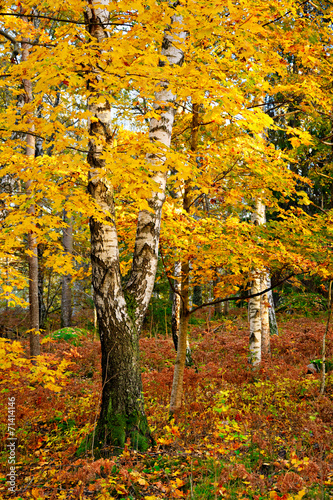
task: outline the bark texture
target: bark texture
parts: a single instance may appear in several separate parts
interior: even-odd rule
[[[269,308],[268,293],[265,293],[260,297],[261,301],[260,307],[261,323],[261,330],[262,340],[261,344],[262,354],[263,357],[270,355],[270,337],[269,314]],[[261,293],[267,288],[268,274],[266,271],[261,274]]]
[[[261,339],[262,341],[261,332],[261,303],[260,296],[249,299],[249,311],[250,333],[249,345],[251,362],[254,366],[260,364],[261,360]],[[253,272],[252,279],[251,294],[255,294],[260,292],[261,284],[260,274]]]
[[[28,255],[29,277],[29,303],[30,325],[30,357],[35,357],[40,354],[39,321],[39,308],[38,285],[38,258],[37,241],[35,233],[31,231],[27,235],[28,243]],[[26,136],[26,157],[35,157],[35,139],[34,135],[28,133]],[[32,90],[32,81],[23,78],[24,97],[24,101],[26,104],[31,103],[33,99]],[[29,55],[29,41],[25,39],[22,45],[22,62],[28,61]],[[30,205],[27,212],[33,217],[35,214],[35,205]],[[28,181],[26,184],[26,190],[28,197],[31,193],[30,189],[32,181]],[[31,122],[30,131],[34,133],[34,126]],[[27,120],[32,122],[32,116],[31,119]]]
[[[174,415],[178,413],[181,407],[183,390],[183,382],[186,363],[188,340],[187,336],[189,320],[189,264],[187,263],[183,265],[182,274],[182,313],[180,323],[180,329],[178,339],[177,354],[174,371],[173,382],[170,401],[170,410],[169,408],[170,415]]]
[[[250,349],[251,361],[254,366],[260,364],[262,356],[270,356],[270,335],[278,333],[272,292],[270,291],[259,296],[251,298],[249,302],[250,341]],[[251,294],[259,293],[270,287],[271,283],[269,273],[264,269],[258,269],[253,271],[253,278],[251,290]],[[252,222],[257,225],[266,223],[265,206],[259,198],[256,202],[255,210],[252,216]]]
[[[47,310],[44,301],[44,260],[43,258],[45,247],[44,243],[39,243],[37,248],[38,260],[38,290],[39,312],[39,325],[41,331],[45,328],[45,323],[47,316]]]
[[[175,263],[174,270],[174,275],[176,279],[174,281],[174,286],[175,292],[173,293],[172,312],[172,336],[176,352],[178,348],[178,340],[180,328],[181,310],[181,295],[180,297],[181,289],[181,262],[179,261]]]
[[[265,315],[265,303],[261,300],[261,296],[256,296],[249,299],[249,311],[250,333],[249,347],[250,351],[251,363],[255,366],[261,363],[262,347],[262,315]],[[265,207],[261,200],[257,198],[254,212],[252,215],[252,221],[256,226],[265,223]],[[261,292],[262,278],[262,270],[258,269],[253,271],[252,276],[251,294],[256,294]]]
[[[90,194],[105,217],[103,221],[96,218],[90,219],[91,241],[92,281],[102,352],[102,394],[101,411],[95,432],[90,441],[92,448],[111,448],[116,451],[122,449],[129,438],[132,447],[145,451],[152,441],[144,411],[143,403],[138,341],[142,324],[152,293],[157,266],[161,213],[165,196],[166,174],[163,167],[164,157],[152,157],[147,160],[155,165],[152,176],[159,188],[147,202],[153,212],[143,211],[139,214],[134,254],[131,274],[127,284],[123,290],[119,262],[119,254],[112,186],[107,178],[100,175],[105,163],[101,157],[105,146],[112,142],[111,115],[107,99],[103,105],[90,103],[89,109],[96,119],[90,124],[90,142],[88,160],[91,167],[88,188]],[[160,118],[151,120],[150,127],[150,140],[159,142],[167,149],[170,145],[175,110],[173,104],[175,97],[169,89],[167,82],[161,82],[156,93],[155,109],[160,111]],[[104,28],[109,21],[109,13],[107,9],[108,0],[90,0],[86,17],[88,30],[99,44],[109,34]],[[183,57],[180,49],[173,46],[172,29],[165,35],[162,52],[168,59],[170,64],[179,64]],[[100,77],[95,67],[96,82],[100,82]],[[95,92],[93,78],[88,85]],[[172,22],[181,22],[180,18],[173,16]],[[160,164],[161,170],[154,170]],[[185,32],[180,36],[185,38]]]

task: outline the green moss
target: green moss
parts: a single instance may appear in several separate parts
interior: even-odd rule
[[[309,362],[316,366],[317,373],[318,371],[319,373],[322,369],[322,360],[320,359],[316,359],[318,360],[312,360]],[[325,361],[325,371],[328,372],[332,371],[333,369],[333,360],[331,359]]]
[[[146,417],[137,412],[130,415],[120,414],[115,415],[108,412],[107,422],[103,422],[99,421],[95,430],[95,436],[92,432],[88,438],[81,443],[77,451],[77,455],[81,455],[87,451],[89,452],[93,445],[95,457],[111,454],[119,454],[123,449],[128,438],[130,438],[130,448],[144,452],[153,444],[153,440],[150,434]]]
[[[124,296],[127,306],[127,310],[128,314],[132,320],[133,324],[135,324],[135,313],[137,306],[137,305],[136,301],[132,295],[125,290],[124,292]]]

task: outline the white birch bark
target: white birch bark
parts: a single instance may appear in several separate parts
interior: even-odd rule
[[[270,334],[273,335],[278,335],[278,328],[276,316],[275,312],[275,308],[272,289],[267,294],[268,298],[269,308],[269,320]],[[267,275],[267,284],[266,288],[270,288],[271,286],[271,279],[268,273]]]
[[[119,260],[119,251],[114,208],[113,188],[109,180],[101,175],[105,162],[102,157],[105,146],[112,143],[113,138],[110,106],[105,98],[104,105],[99,102],[97,107],[92,101],[88,108],[95,118],[90,125],[90,141],[88,159],[91,168],[88,189],[100,209],[106,216],[103,222],[93,217],[90,221],[91,237],[92,280],[102,351],[102,372],[103,384],[101,410],[93,443],[100,449],[104,444],[122,448],[129,436],[132,446],[145,450],[149,445],[151,439],[146,418],[144,414],[138,340],[141,327],[152,293],[157,267],[158,249],[162,206],[165,198],[166,175],[164,165],[165,157],[153,156],[146,160],[155,166],[151,177],[157,183],[157,190],[148,201],[151,211],[143,211],[139,214],[131,274],[125,290],[122,287]],[[175,96],[168,88],[168,82],[162,80],[156,93],[155,110],[161,111],[159,119],[151,119],[149,133],[150,139],[159,143],[162,149],[169,148],[175,112],[174,107]],[[90,0],[87,12],[87,29],[99,44],[109,35],[107,29],[110,17],[108,0]],[[181,63],[183,56],[182,51],[173,46],[172,26],[164,38],[162,54],[166,56],[170,65]],[[101,78],[96,68],[88,84],[94,96],[98,97],[98,88]],[[181,22],[181,18],[172,16],[172,25]],[[180,34],[177,29],[177,46],[180,37],[185,38],[185,33]]]
[[[250,337],[249,346],[250,352],[251,362],[253,366],[260,364],[261,360],[261,321],[260,296],[249,298],[249,311],[250,333]],[[261,284],[260,274],[253,272],[252,275],[252,279],[251,294],[255,294],[260,292]]]
[[[251,363],[256,367],[261,361],[262,330],[261,311],[265,307],[263,306],[260,295],[249,299],[249,311],[250,333],[249,350],[250,348]],[[259,225],[265,223],[265,207],[261,200],[257,199],[255,204],[255,208],[251,220],[255,225]],[[258,269],[253,271],[252,276],[251,294],[256,294],[261,292],[261,277],[262,271]]]
[[[260,306],[261,324],[261,333],[262,339],[261,343],[262,355],[266,356],[270,354],[270,337],[269,314],[269,307],[268,294],[267,292],[260,296],[261,302]],[[267,283],[268,273],[264,271],[261,275],[261,293],[267,288]]]
[[[143,210],[139,213],[135,246],[131,276],[127,286],[127,291],[132,294],[135,289],[136,309],[135,313],[136,319],[136,329],[140,330],[149,303],[153,288],[157,269],[159,240],[162,208],[165,198],[165,193],[167,172],[162,168],[166,158],[163,154],[158,157],[151,154],[149,161],[155,166],[161,164],[161,170],[153,174],[152,178],[156,183],[159,190],[152,194],[151,198],[147,200],[152,211]],[[168,81],[161,81],[158,86],[155,97],[154,109],[160,113],[159,119],[152,118],[150,122],[149,135],[151,141],[159,143],[166,149],[170,148],[172,131],[176,109],[174,105],[176,97],[168,87]],[[182,17],[174,15],[171,20],[172,24],[171,31],[175,25],[177,38],[176,43],[172,31],[165,34],[162,47],[161,54],[167,58],[170,65],[181,65],[183,61],[183,53],[179,46],[186,37],[186,31],[179,31],[182,21]]]

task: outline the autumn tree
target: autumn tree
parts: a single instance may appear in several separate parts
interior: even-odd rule
[[[92,255],[92,279],[102,350],[102,372],[103,386],[101,411],[94,439],[95,445],[99,447],[110,445],[122,448],[126,440],[130,437],[132,445],[139,449],[147,449],[151,440],[143,406],[141,378],[138,345],[139,335],[153,289],[157,266],[160,225],[162,208],[165,197],[166,175],[164,149],[170,146],[175,109],[173,104],[176,97],[166,80],[160,81],[157,85],[154,107],[156,117],[151,119],[149,127],[149,139],[156,144],[158,150],[147,158],[147,168],[151,170],[152,179],[156,186],[155,191],[147,201],[148,205],[147,209],[139,212],[131,273],[125,287],[122,286],[112,184],[102,173],[105,166],[103,155],[105,146],[112,146],[113,136],[110,108],[107,97],[101,101],[98,91],[98,85],[102,77],[95,68],[95,80],[89,82],[91,119],[90,132],[90,147],[88,159],[91,169],[88,189],[100,209],[107,217],[107,221],[102,222],[95,217],[90,220]],[[107,26],[110,21],[110,14],[107,3],[103,9],[94,1],[89,5],[87,19],[87,28],[91,36],[99,45],[101,53],[105,54],[112,49],[112,40]],[[183,40],[186,36],[181,27],[182,18],[173,13],[171,20],[171,31],[166,31],[162,46],[163,65],[167,62],[171,67],[182,63],[183,53],[174,40]],[[99,100],[97,105],[96,94]]]

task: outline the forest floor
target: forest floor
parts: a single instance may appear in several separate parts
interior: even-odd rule
[[[56,367],[65,359],[71,363],[68,368],[70,372],[61,382],[62,390],[54,391],[58,382],[41,369],[39,378],[27,388],[27,368],[14,356],[2,372],[1,403],[2,407],[1,432],[4,437],[1,452],[2,476],[0,486],[0,497],[18,499],[143,499],[147,500],[182,499],[333,499],[333,375],[328,373],[325,394],[320,396],[320,375],[306,375],[306,367],[312,359],[320,358],[322,339],[325,328],[325,317],[309,318],[279,317],[279,335],[271,339],[272,358],[264,362],[259,372],[254,373],[248,363],[248,328],[244,312],[234,316],[232,311],[228,318],[211,321],[202,317],[196,319],[197,324],[191,326],[191,344],[195,366],[186,370],[182,411],[177,422],[168,420],[168,410],[175,356],[171,338],[144,336],[140,341],[146,411],[157,445],[144,454],[126,448],[120,456],[96,460],[89,449],[85,458],[77,458],[74,451],[92,429],[98,415],[101,388],[100,375],[100,348],[92,333],[80,329],[75,344],[60,339],[45,342],[42,347]],[[9,473],[7,440],[7,401],[15,396],[16,478],[16,493],[9,493],[5,475]],[[328,335],[328,356],[333,356],[333,335]]]

